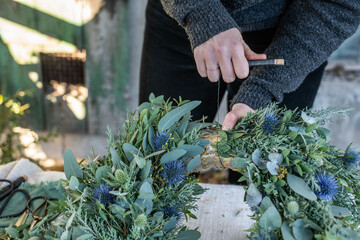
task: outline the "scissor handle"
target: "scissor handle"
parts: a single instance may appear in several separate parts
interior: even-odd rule
[[[14,189],[14,185],[12,181],[5,179],[0,179],[0,182],[5,182],[9,183],[9,185],[4,187],[0,190],[0,201],[10,194],[13,189]]]
[[[0,201],[10,194],[13,190],[18,188],[21,184],[22,183],[26,181],[28,179],[27,176],[23,176],[18,178],[14,181],[12,181],[5,179],[0,179],[0,182],[5,182],[9,183],[9,185],[4,187],[0,190]]]
[[[48,198],[44,196],[36,196],[38,197],[34,197],[28,200],[26,206],[28,210],[32,212],[32,215],[33,219],[38,220],[40,220],[46,216],[47,212],[47,207],[49,203],[49,201],[53,201],[58,199],[50,198]],[[32,204],[30,203],[34,201],[39,199],[43,199],[43,201],[35,210],[31,211],[30,205]],[[37,215],[38,211],[43,207],[44,207],[44,212],[42,216]]]
[[[16,192],[22,192],[24,194],[27,201],[30,199],[30,196],[26,190],[22,189],[16,189],[12,191],[8,197],[4,202],[0,209],[0,216],[6,207],[8,203]],[[25,206],[25,208],[19,212],[17,213],[5,216],[1,216],[0,218],[8,218],[17,217],[21,215],[25,210],[26,212],[27,206]]]

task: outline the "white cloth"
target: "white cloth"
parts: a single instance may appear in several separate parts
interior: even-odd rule
[[[45,181],[55,181],[61,179],[65,179],[65,175],[63,172],[51,171],[45,171],[35,164],[29,161],[28,159],[22,158],[20,160],[8,163],[8,164],[0,166],[0,179],[7,179],[13,181],[22,176],[27,176],[28,178],[27,182],[32,184],[39,183]]]

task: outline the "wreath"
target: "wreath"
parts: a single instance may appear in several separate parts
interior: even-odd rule
[[[104,157],[89,157],[78,163],[70,149],[65,152],[64,168],[67,179],[64,183],[70,189],[66,200],[54,203],[51,207],[53,216],[48,216],[47,222],[37,225],[36,233],[48,239],[163,239],[194,240],[200,238],[200,233],[185,226],[183,219],[196,218],[191,212],[197,209],[197,199],[205,190],[199,185],[196,177],[191,174],[195,170],[211,166],[232,168],[243,174],[239,181],[246,181],[245,192],[245,200],[253,211],[252,217],[255,221],[248,234],[249,239],[281,239],[290,240],[323,239],[360,239],[358,229],[360,217],[359,198],[360,200],[359,174],[356,167],[360,161],[360,153],[350,145],[344,153],[329,143],[329,131],[322,126],[330,120],[333,114],[340,116],[346,114],[346,109],[330,108],[319,110],[293,111],[280,108],[275,105],[250,113],[239,122],[233,130],[221,132],[219,124],[210,126],[202,121],[192,122],[190,111],[199,105],[200,101],[164,100],[163,96],[155,97],[152,93],[148,102],[141,104],[135,113],[129,113],[126,121],[116,137],[109,131],[108,152]]]

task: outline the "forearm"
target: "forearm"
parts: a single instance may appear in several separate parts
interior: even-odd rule
[[[321,1],[317,0],[296,0],[291,4],[283,17],[273,41],[266,51],[268,58],[284,58],[286,62],[284,67],[272,67],[268,66],[255,68],[251,73],[249,78],[241,87],[237,95],[234,99],[233,103],[241,102],[246,104],[255,109],[267,105],[273,100],[281,102],[284,94],[296,90],[308,74],[314,70],[325,61],[332,52],[347,38],[355,32],[360,22],[360,1],[344,0]]]
[[[220,0],[160,0],[166,13],[180,24],[185,30],[189,37],[191,43],[192,49],[203,43],[214,36],[231,28],[238,28],[238,26],[227,11],[225,7],[221,4]]]

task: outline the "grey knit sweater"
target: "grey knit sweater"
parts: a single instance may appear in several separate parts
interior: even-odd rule
[[[283,67],[276,67],[270,66],[254,68],[249,77],[241,87],[232,104],[242,102],[255,109],[267,105],[273,100],[281,102],[284,94],[296,90],[308,74],[321,65],[334,50],[347,38],[355,32],[360,22],[360,0],[220,0],[161,0],[165,11],[181,25],[188,34],[192,47],[194,48],[219,33],[235,27],[242,32],[265,29],[277,26],[277,32],[271,44],[265,52],[269,58],[284,58],[287,64]]]

